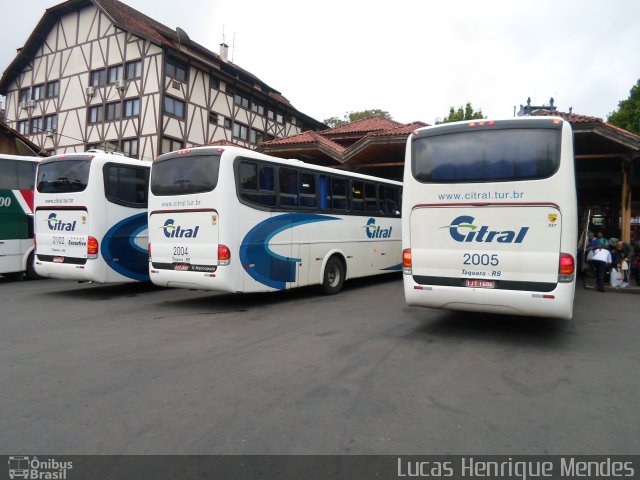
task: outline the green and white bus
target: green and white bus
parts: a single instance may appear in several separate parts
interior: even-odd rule
[[[21,278],[25,272],[29,278],[38,278],[33,266],[34,257],[33,206],[35,173],[40,157],[34,157],[0,154],[0,274],[6,277]]]

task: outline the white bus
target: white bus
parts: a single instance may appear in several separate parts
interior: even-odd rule
[[[36,167],[41,158],[35,157],[0,154],[0,275],[17,279],[22,277],[26,271],[28,278],[37,278],[33,265],[34,261],[33,220],[33,192]]]
[[[466,121],[423,128],[414,132],[408,139],[405,162],[403,214],[403,264],[405,297],[408,305],[447,309],[570,319],[573,311],[577,233],[577,206],[574,170],[573,138],[570,124],[557,117],[527,117],[507,120]]]
[[[36,272],[44,277],[102,283],[149,281],[147,247],[148,242],[147,215],[148,182],[151,162],[131,159],[117,154],[111,154],[96,150],[90,150],[84,153],[53,156],[42,161],[37,169],[35,203]]]
[[[369,176],[277,158],[236,147],[220,148],[201,147],[164,154],[154,161],[151,174],[149,206],[149,235],[150,275],[153,283],[162,286],[230,292],[265,292],[319,284],[327,294],[338,293],[346,279],[401,270],[401,245],[400,220],[401,183]]]

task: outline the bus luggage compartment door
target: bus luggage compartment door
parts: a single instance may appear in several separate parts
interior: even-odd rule
[[[562,221],[560,212],[555,206],[541,205],[526,206],[488,206],[418,207],[411,212],[410,227],[413,277],[417,283],[424,284],[487,288],[503,288],[519,290],[551,290],[557,285]]]

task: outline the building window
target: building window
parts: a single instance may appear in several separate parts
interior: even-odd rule
[[[187,66],[186,62],[180,60],[174,57],[167,57],[165,68],[165,75],[178,80],[184,83],[187,83]]]
[[[108,68],[108,83],[114,83],[121,79],[122,77],[123,68],[122,65],[117,65]]]
[[[274,111],[269,109],[267,112],[267,115],[268,119],[273,120],[275,120],[275,113]]]
[[[177,117],[182,119],[185,115],[185,102],[175,98],[169,96],[165,96],[164,106],[165,114]]]
[[[278,124],[279,123],[283,124],[284,122],[284,118],[282,113],[281,112],[277,112],[276,116],[276,120]]]
[[[217,126],[218,122],[218,114],[214,112],[209,112],[209,123],[216,124]]]
[[[104,118],[104,108],[101,104],[97,106],[93,106],[88,109],[88,123],[91,124],[102,122]]]
[[[224,128],[229,129],[233,128],[232,127],[232,121],[230,118],[226,117],[224,117]]]
[[[30,94],[30,89],[28,88],[24,88],[19,90],[19,102],[21,103],[26,102],[29,100]]]
[[[251,129],[250,134],[250,142],[255,144],[259,144],[263,142],[263,133],[260,131],[256,131],[258,130]]]
[[[41,133],[42,129],[42,118],[40,117],[35,117],[37,118],[32,118],[31,123],[31,133],[35,135]]]
[[[112,121],[120,119],[121,115],[121,106],[120,102],[115,102],[106,104],[105,109],[105,121]]]
[[[56,132],[57,130],[57,115],[53,114],[55,115],[48,115],[44,117],[44,128],[45,132]]]
[[[125,68],[126,68],[125,73],[125,79],[128,80],[139,78],[142,76],[142,60],[137,60],[135,61],[127,62]]]
[[[29,121],[27,120],[22,120],[17,123],[17,130],[20,134],[25,135],[29,135],[30,131],[29,126]]]
[[[218,90],[220,89],[220,80],[212,75],[210,75],[210,88]]]
[[[90,73],[90,85],[94,87],[98,87],[106,85],[107,81],[107,73],[106,69],[98,69],[100,70],[95,70]]]
[[[134,158],[138,158],[138,139],[128,139],[122,141],[122,151],[127,157]]]
[[[248,97],[242,94],[236,93],[234,96],[234,102],[238,105],[244,108],[248,109],[249,107],[250,102]]]
[[[134,99],[124,100],[124,117],[127,118],[138,116],[140,113],[140,102],[138,98]]]
[[[259,102],[253,102],[252,100],[251,105],[251,110],[256,113],[260,115],[264,116],[264,113],[265,109],[263,104]]]
[[[59,81],[55,80],[57,81],[48,82],[46,85],[46,98],[51,98],[58,97],[59,93]]]
[[[45,92],[45,86],[46,85],[43,84],[35,86],[32,87],[31,98],[34,100],[40,100],[44,98]]]
[[[167,137],[162,137],[161,153],[166,153],[182,149],[184,148],[184,144],[182,141]]]
[[[248,132],[249,130],[247,126],[239,123],[234,123],[233,128],[233,136],[241,139],[246,141],[248,138]]]

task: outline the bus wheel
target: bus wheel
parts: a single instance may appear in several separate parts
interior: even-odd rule
[[[330,295],[338,293],[342,288],[345,278],[345,268],[343,262],[336,256],[332,256],[327,262],[324,271],[322,289],[324,293]]]
[[[28,279],[35,280],[42,279],[45,278],[41,276],[36,273],[34,264],[35,260],[35,257],[34,252],[31,252],[28,258],[27,262],[27,266],[26,275]]]

